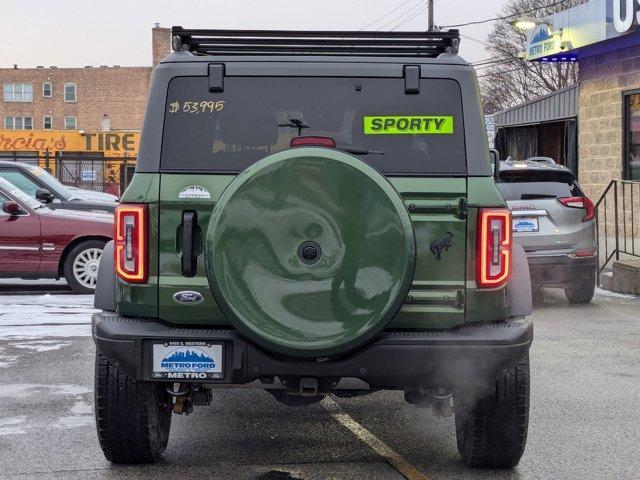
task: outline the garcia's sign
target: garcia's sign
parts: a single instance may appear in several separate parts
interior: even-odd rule
[[[25,131],[7,130],[0,130],[0,151],[7,152],[38,152],[43,155],[46,150],[50,155],[54,155],[58,152],[90,152],[103,153],[107,157],[120,157],[125,155],[129,157],[137,157],[140,133],[120,131],[112,132],[82,133],[76,131],[36,130]]]

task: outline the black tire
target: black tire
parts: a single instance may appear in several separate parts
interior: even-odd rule
[[[565,295],[571,304],[581,304],[590,303],[592,300],[595,292],[596,282],[596,276],[595,272],[591,271],[582,278],[578,279],[571,285],[564,288]]]
[[[171,423],[171,403],[164,384],[136,382],[107,361],[103,355],[97,352],[95,367],[95,411],[97,430],[100,445],[107,460],[117,464],[131,464],[154,463],[160,460],[162,454],[167,446]]]
[[[82,294],[91,294],[95,293],[95,282],[92,288],[82,284],[76,277],[74,273],[74,264],[77,258],[85,252],[99,249],[101,253],[106,243],[106,242],[98,240],[87,240],[79,243],[69,251],[64,260],[63,268],[63,272],[65,279],[70,287],[77,293]],[[95,272],[97,282],[97,269]]]
[[[483,397],[470,401],[464,398],[455,398],[455,418],[458,448],[465,464],[471,467],[502,468],[511,468],[517,465],[524,451],[527,437],[529,410],[529,363],[527,354],[523,359],[503,371]]]

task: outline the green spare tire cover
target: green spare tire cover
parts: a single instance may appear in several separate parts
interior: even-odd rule
[[[229,185],[215,206],[207,232],[205,247],[207,276],[216,300],[234,326],[249,339],[266,350],[299,357],[320,357],[333,356],[361,346],[384,328],[401,307],[411,285],[415,264],[415,238],[409,215],[401,198],[386,178],[358,158],[336,150],[321,148],[297,148],[274,154],[250,166]]]

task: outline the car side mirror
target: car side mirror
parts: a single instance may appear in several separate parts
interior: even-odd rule
[[[24,215],[26,212],[22,209],[18,203],[12,201],[8,201],[3,203],[3,212],[11,216],[15,216]]]
[[[49,190],[42,188],[38,188],[40,189],[37,189],[35,197],[37,199],[46,203],[51,203],[55,198],[55,197]]]
[[[491,165],[492,169],[493,176],[495,180],[498,180],[499,176],[500,166],[500,162],[501,160],[499,151],[495,149],[491,149],[490,152]]]

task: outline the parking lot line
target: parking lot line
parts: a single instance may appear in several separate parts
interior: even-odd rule
[[[326,396],[321,404],[338,422],[349,430],[361,441],[382,457],[397,471],[408,480],[428,480],[427,476],[412,465],[399,454],[345,412],[338,403],[329,396]]]

